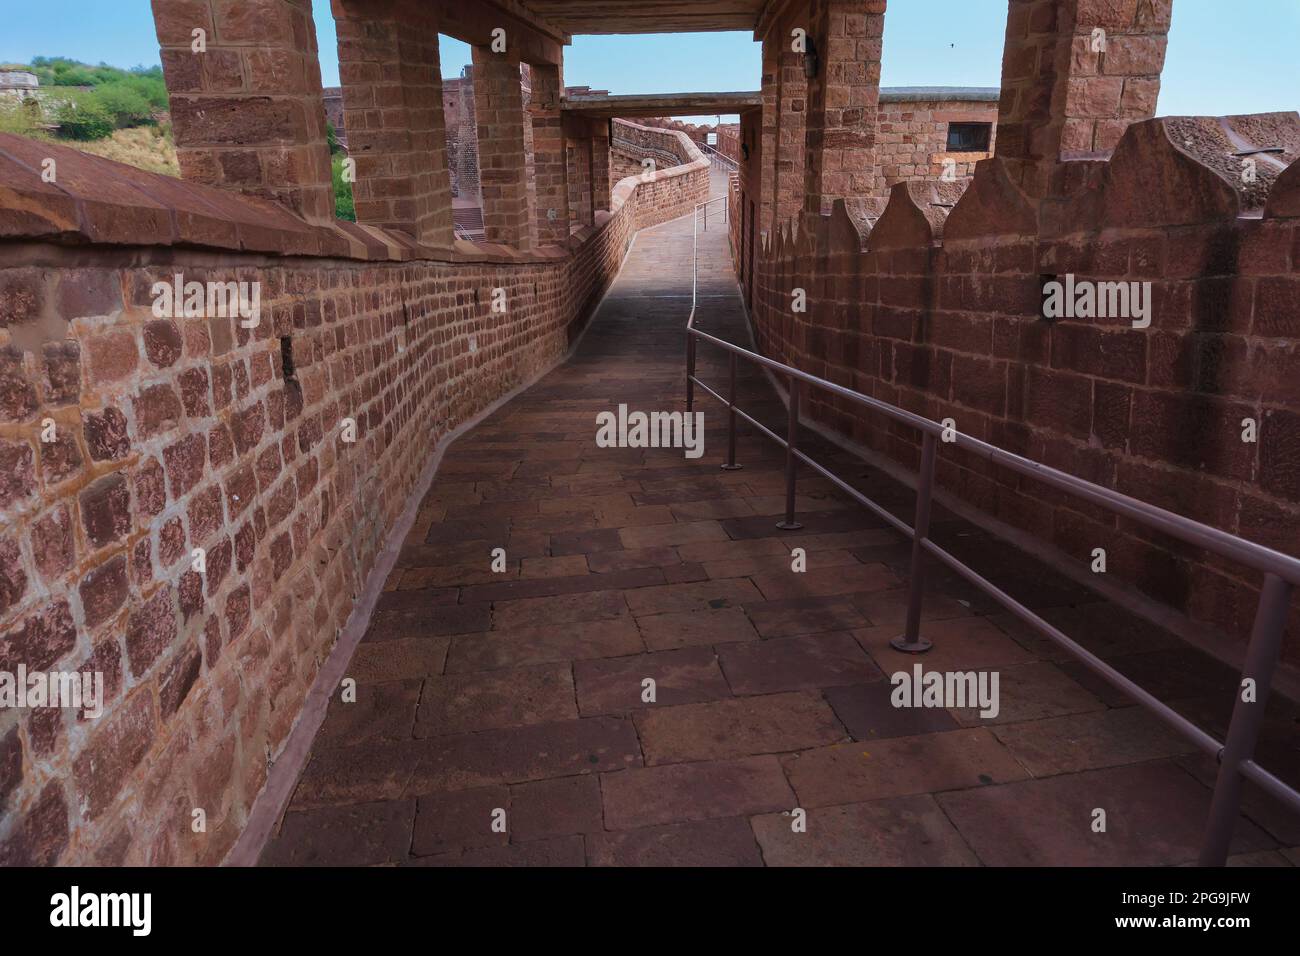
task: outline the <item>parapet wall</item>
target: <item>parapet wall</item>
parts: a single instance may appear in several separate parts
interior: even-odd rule
[[[642,126],[616,118],[614,122],[614,136],[611,140],[611,175],[614,180],[613,192],[615,203],[623,201],[635,191],[645,199],[639,203],[637,229],[657,224],[691,213],[696,205],[708,199],[710,190],[710,162],[683,131]],[[650,174],[640,162],[646,156],[654,157],[660,165]]]
[[[491,246],[421,247],[399,233],[341,223],[314,227],[272,204],[149,174],[64,148],[0,134],[0,549],[0,671],[85,670],[104,674],[104,713],[93,720],[55,709],[0,709],[0,863],[218,863],[232,846],[395,522],[430,455],[451,430],[561,358],[612,279],[636,227],[675,215],[686,174],[662,171],[646,183],[621,182],[610,211],[573,236],[568,252],[530,256]],[[256,282],[261,316],[251,329],[236,315],[157,316],[155,284],[169,284]],[[57,185],[41,180],[43,157],[57,162]],[[206,834],[192,832],[195,810],[204,811]]]
[[[982,161],[960,200],[939,190],[965,184],[898,183],[883,211],[846,201],[799,234],[782,229],[759,247],[752,317],[760,350],[774,358],[936,420],[951,418],[959,431],[1292,555],[1300,541],[1300,163],[1300,116],[1286,113],[1239,117],[1150,119],[1129,126],[1110,160],[1059,164],[1050,196],[1035,201],[1015,187],[1000,157]],[[940,447],[941,486],[987,513],[1056,548],[1065,559],[1088,567],[1095,548],[1105,548],[1107,581],[1129,585],[1242,642],[1248,637],[1260,583],[1258,574],[1176,543],[954,449]],[[1124,282],[1149,295],[1149,326],[1130,314],[1100,318],[1044,318],[1044,286],[1070,275],[1080,282]],[[807,413],[863,446],[914,469],[919,461],[918,435],[813,393]],[[1293,607],[1285,657],[1300,663],[1300,613]],[[807,312],[791,311],[796,287],[807,292]],[[1242,157],[1254,147],[1281,147],[1281,152],[1255,152],[1248,172]]]

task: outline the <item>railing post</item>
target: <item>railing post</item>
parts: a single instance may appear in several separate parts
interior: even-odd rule
[[[725,470],[738,470],[743,467],[736,463],[736,421],[737,377],[737,356],[735,352],[730,352],[728,415],[729,420],[728,429],[728,453],[727,462],[720,467]]]
[[[1221,866],[1225,864],[1239,811],[1242,780],[1240,769],[1241,763],[1252,758],[1265,713],[1267,702],[1285,628],[1291,586],[1276,575],[1269,572],[1265,577],[1258,604],[1251,637],[1223,750],[1219,756],[1220,764],[1199,862],[1203,866]],[[1252,700],[1245,700],[1245,684],[1248,679],[1253,682]]]
[[[689,329],[686,334],[687,364],[686,395],[686,405],[688,413],[693,411],[694,393],[694,381],[696,370],[696,344],[695,337]]]
[[[903,635],[892,639],[890,643],[895,649],[907,653],[922,653],[931,649],[933,643],[919,634],[924,586],[924,565],[925,553],[923,545],[928,536],[935,467],[937,441],[933,433],[926,432],[923,438],[921,462],[918,480],[910,574],[907,618]]]
[[[795,453],[796,449],[799,418],[799,381],[791,375],[789,385],[786,473],[786,512],[784,520],[778,523],[777,527],[784,530],[796,530],[803,526],[795,520],[796,472],[797,461]]]

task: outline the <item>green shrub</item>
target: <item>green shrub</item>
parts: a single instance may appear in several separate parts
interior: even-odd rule
[[[156,68],[147,71],[136,69],[116,82],[134,91],[146,101],[152,111],[164,111],[170,108],[166,86],[160,70]]]
[[[0,132],[9,133],[30,137],[44,137],[44,133],[40,128],[43,118],[39,104],[35,99],[24,102],[16,102],[0,100]]]
[[[152,122],[153,107],[145,91],[132,80],[119,80],[98,86],[88,93],[86,98],[97,103],[112,118],[115,128],[125,128],[139,126]]]
[[[101,139],[110,135],[116,127],[114,116],[104,104],[92,93],[69,93],[63,94],[55,110],[55,119],[59,126],[59,135],[66,138],[82,141]]]
[[[352,222],[356,222],[352,184],[344,180],[343,175],[344,162],[345,156],[335,156],[332,161],[333,183],[336,205],[336,218]]]

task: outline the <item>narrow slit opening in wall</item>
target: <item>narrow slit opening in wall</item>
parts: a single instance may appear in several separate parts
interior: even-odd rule
[[[447,165],[452,194],[454,234],[456,238],[479,242],[485,239],[483,203],[481,189],[477,115],[472,72],[472,49],[468,44],[444,34],[438,34],[438,43],[447,153]]]
[[[283,377],[286,382],[296,380],[295,375],[295,369],[291,337],[285,336],[280,338],[280,349],[281,365]]]

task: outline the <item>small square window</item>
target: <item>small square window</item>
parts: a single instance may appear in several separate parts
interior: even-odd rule
[[[990,147],[992,123],[949,123],[947,137],[947,152],[988,152]]]

